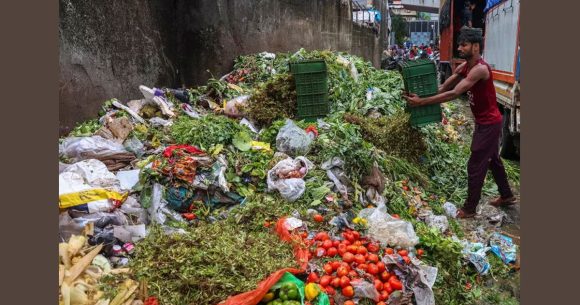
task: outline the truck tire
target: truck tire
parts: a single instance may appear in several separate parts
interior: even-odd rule
[[[517,150],[514,144],[514,137],[510,133],[509,129],[510,117],[510,111],[506,109],[504,112],[502,124],[503,125],[502,132],[500,139],[500,156],[506,159],[513,160],[517,160]]]

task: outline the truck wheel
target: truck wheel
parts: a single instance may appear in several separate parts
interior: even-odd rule
[[[509,129],[510,115],[509,117],[510,111],[506,109],[504,112],[502,125],[503,123],[502,133],[500,139],[500,156],[506,159],[513,160],[517,160],[516,148],[514,144],[514,137],[510,133]]]

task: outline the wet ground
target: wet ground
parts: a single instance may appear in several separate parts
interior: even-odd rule
[[[519,246],[521,241],[520,234],[520,210],[521,206],[519,185],[512,185],[512,191],[517,199],[517,203],[513,206],[497,209],[488,203],[497,197],[483,197],[478,208],[478,214],[474,219],[459,220],[466,234],[466,238],[474,240],[487,240],[491,233],[498,232],[512,238],[515,244]],[[518,259],[512,272],[507,278],[493,277],[495,276],[487,277],[484,283],[485,288],[481,297],[476,305],[506,304],[511,305],[519,304],[520,295],[519,252],[518,250]],[[473,131],[473,116],[466,101],[462,100],[457,100],[454,102],[461,106],[460,108],[463,113],[468,119],[469,126],[463,131],[464,133]],[[489,253],[488,256],[493,254]]]

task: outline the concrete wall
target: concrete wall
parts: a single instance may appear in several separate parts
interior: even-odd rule
[[[94,117],[100,105],[108,98],[117,97],[123,101],[140,97],[137,85],[178,87],[203,84],[212,75],[218,77],[230,71],[236,56],[264,51],[277,52],[293,52],[301,48],[310,49],[328,49],[346,51],[363,57],[379,68],[381,47],[385,35],[377,35],[369,29],[353,24],[349,0],[201,0],[194,1],[178,0],[130,0],[124,1],[102,0],[98,1],[60,0],[60,19],[59,28],[60,50],[59,62],[60,132],[65,133],[78,122]],[[375,7],[380,10],[386,9],[384,2],[375,0]]]

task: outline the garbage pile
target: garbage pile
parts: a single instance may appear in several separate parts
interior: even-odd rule
[[[458,233],[453,217],[444,216],[464,190],[454,172],[445,175],[437,162],[446,148],[457,156],[442,162],[452,168],[464,167],[466,141],[457,132],[465,119],[446,107],[444,123],[418,128],[411,127],[401,98],[402,80],[396,72],[378,70],[358,57],[338,52],[301,50],[292,54],[263,53],[238,57],[231,73],[197,88],[181,89],[139,87],[143,98],[124,102],[114,99],[104,102],[98,118],[81,124],[59,142],[59,288],[59,304],[332,304],[408,304],[429,305],[456,298],[460,303],[467,300],[458,276],[481,270],[469,266],[470,252],[451,237]],[[296,92],[288,65],[290,61],[324,58],[328,68],[330,114],[312,123],[295,118]],[[506,239],[495,237],[490,249],[511,264],[516,251]],[[447,267],[460,268],[458,272],[447,272]]]

